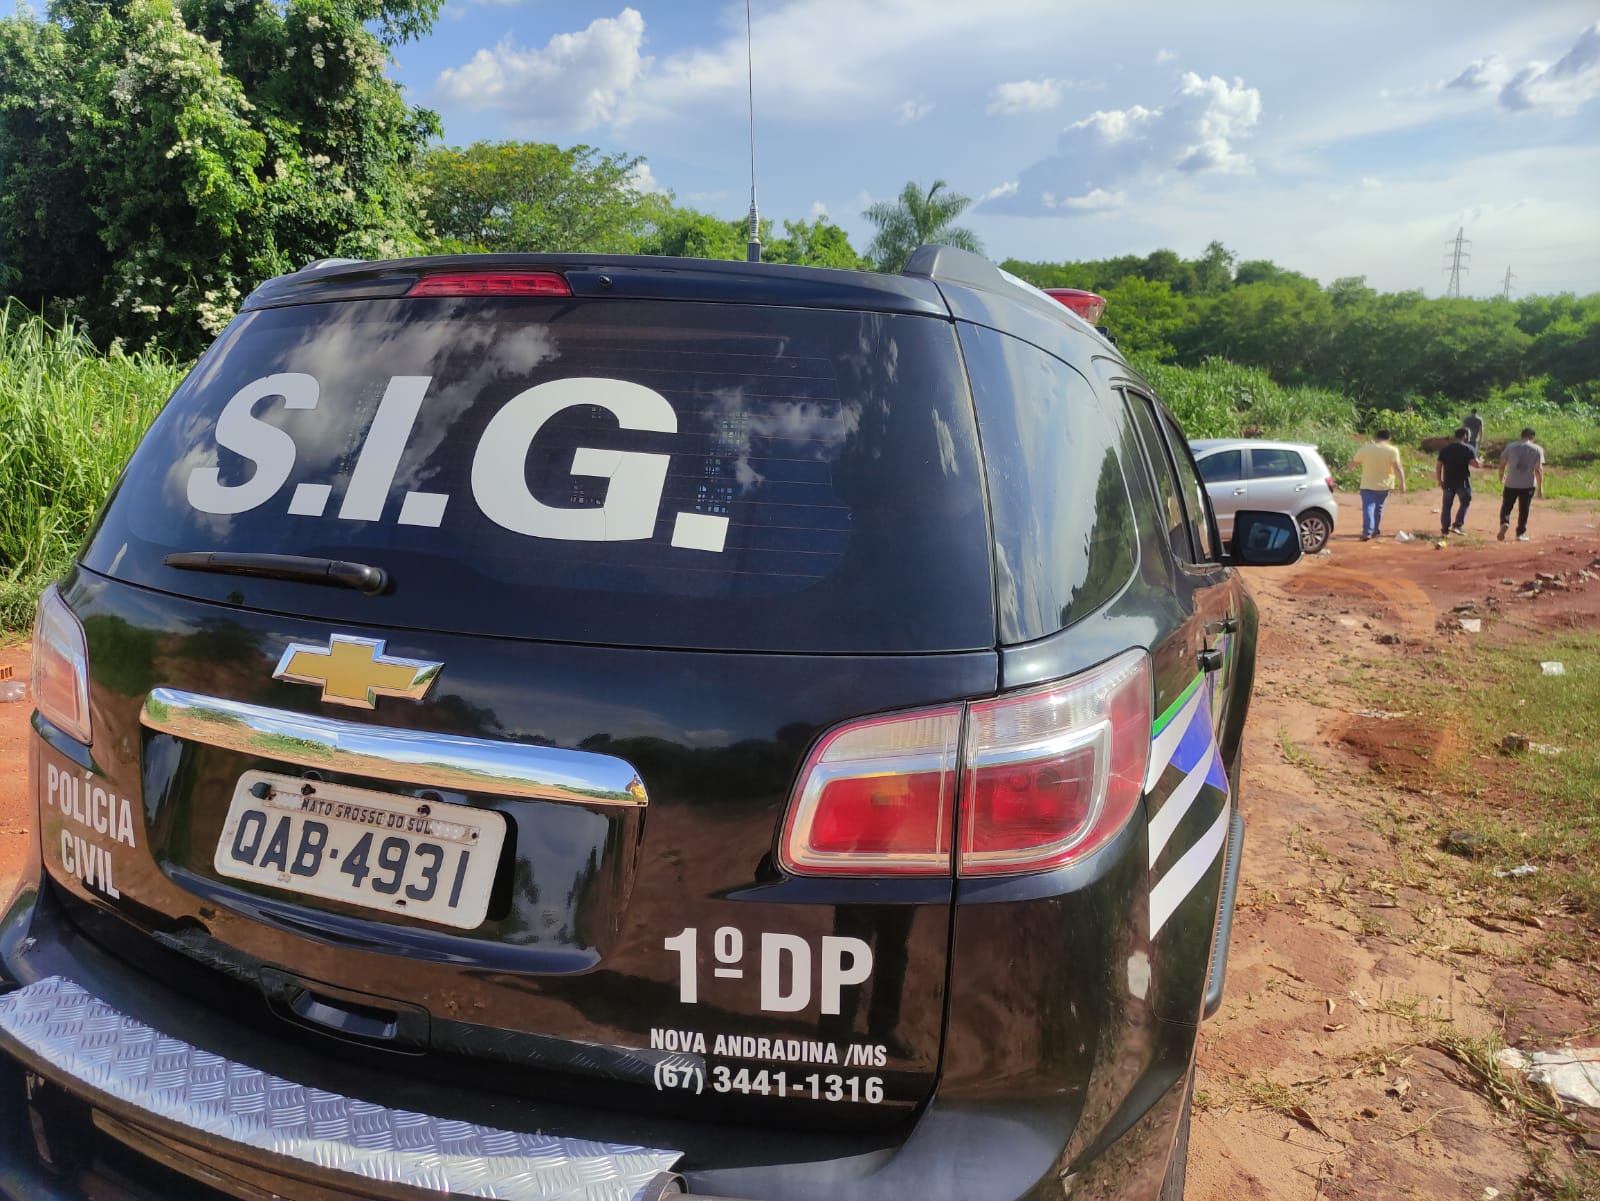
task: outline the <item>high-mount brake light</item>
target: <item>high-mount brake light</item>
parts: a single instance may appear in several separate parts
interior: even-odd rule
[[[794,875],[1002,875],[1048,870],[1081,860],[1109,842],[1131,820],[1141,797],[1149,750],[1152,707],[1152,676],[1148,654],[1136,649],[1066,681],[985,701],[867,719],[827,733],[806,761],[790,804],[779,847],[780,865]],[[955,818],[955,862],[951,856],[952,814]]]
[[[1092,325],[1100,325],[1107,305],[1105,298],[1095,293],[1085,290],[1069,288],[1045,288],[1044,292]]]
[[[51,585],[41,597],[33,631],[33,687],[35,704],[40,716],[85,745],[92,741],[92,726],[89,713],[87,651],[82,627],[60,596],[56,588]]]
[[[410,297],[460,297],[519,296],[523,297],[568,296],[572,295],[570,285],[561,274],[553,272],[472,271],[433,274],[422,277],[406,294]]]
[[[790,806],[780,844],[780,859],[784,869],[799,874],[891,875],[950,875],[961,706],[948,707],[869,719],[842,727],[825,736],[808,758]]]

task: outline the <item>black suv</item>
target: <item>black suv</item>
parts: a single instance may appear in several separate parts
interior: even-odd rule
[[[1180,1197],[1197,1024],[1220,997],[1242,826],[1234,800],[1257,617],[1231,563],[1289,563],[1300,548],[1289,518],[1246,514],[1222,547],[1181,430],[1107,341],[1047,297],[963,252],[926,246],[899,277],[734,263],[591,256],[508,256],[322,263],[263,285],[183,383],[143,441],[70,575],[42,599],[34,643],[38,859],[0,921],[0,1098],[0,1194],[33,1197],[656,1198],[676,1191],[767,1200]]]

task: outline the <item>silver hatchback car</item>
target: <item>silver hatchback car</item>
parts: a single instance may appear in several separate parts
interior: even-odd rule
[[[1234,514],[1241,509],[1276,511],[1295,517],[1305,553],[1320,552],[1334,531],[1337,513],[1331,473],[1314,445],[1240,438],[1197,440],[1190,443],[1215,512],[1222,539],[1231,539]]]

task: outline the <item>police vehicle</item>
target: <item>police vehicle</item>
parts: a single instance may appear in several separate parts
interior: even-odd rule
[[[590,256],[505,256],[324,263],[264,284],[186,378],[136,451],[72,572],[42,598],[34,639],[36,858],[0,918],[0,1195],[34,1197],[655,1199],[677,1193],[764,1201],[1182,1196],[1191,1071],[1201,1017],[1219,1004],[1242,834],[1236,788],[1258,621],[1235,565],[1293,562],[1300,546],[1291,518],[1242,512],[1224,549],[1181,431],[1144,382],[1087,323],[973,255],[925,246],[900,276],[733,263]]]

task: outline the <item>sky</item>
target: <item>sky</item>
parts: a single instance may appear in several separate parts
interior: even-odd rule
[[[1170,249],[1192,259],[1216,238],[1243,260],[1267,259],[1325,282],[1359,274],[1376,288],[1443,294],[1457,231],[1465,230],[1463,294],[1510,293],[1600,292],[1600,1],[1354,0],[1186,3],[1145,0],[750,0],[756,171],[760,212],[776,224],[827,214],[864,250],[873,230],[862,214],[869,204],[939,180],[975,202],[962,219],[991,258],[1057,262]],[[749,210],[751,160],[744,2],[706,0],[447,0],[431,35],[397,49],[393,74],[411,102],[437,110],[449,144],[515,139],[578,144],[643,158],[639,184],[672,192],[676,202],[735,219]]]

